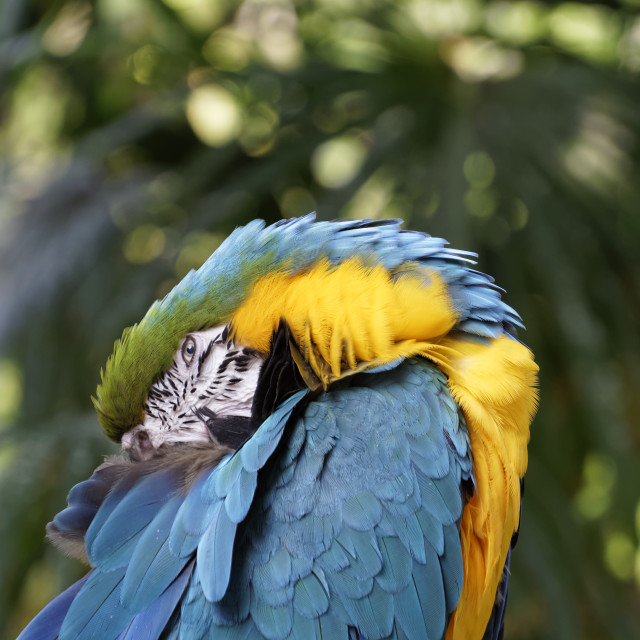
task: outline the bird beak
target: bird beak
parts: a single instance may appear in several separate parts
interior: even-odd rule
[[[121,441],[122,448],[129,453],[131,459],[136,461],[143,460],[148,460],[156,455],[157,449],[147,431],[141,425],[124,434]]]

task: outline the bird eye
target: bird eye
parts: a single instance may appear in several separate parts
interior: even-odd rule
[[[195,340],[191,337],[187,337],[183,344],[181,352],[184,362],[188,367],[191,363],[196,351],[196,345]]]

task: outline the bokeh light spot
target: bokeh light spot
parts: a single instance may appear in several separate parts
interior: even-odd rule
[[[621,61],[629,70],[636,72],[640,71],[640,17],[637,17],[627,28],[619,44],[618,49]]]
[[[11,181],[14,188],[20,183],[21,197],[35,197],[43,180],[51,179],[50,172],[55,165],[55,170],[63,170],[66,152],[61,133],[64,127],[72,94],[69,85],[54,65],[44,64],[37,64],[23,72],[22,76],[12,92],[7,93],[5,97],[11,102],[10,112],[5,115],[0,132],[0,147],[2,151],[0,158],[12,158],[11,163],[15,162],[15,170]]]
[[[510,2],[500,1],[488,4],[485,20],[487,29],[490,34],[512,45],[520,46],[534,42],[543,36],[546,30],[545,8],[537,2],[523,1]]]
[[[279,122],[279,116],[268,103],[265,101],[253,105],[245,112],[244,125],[240,138],[240,142],[247,153],[254,156],[262,155],[271,149]]]
[[[213,33],[205,43],[202,52],[204,57],[213,68],[228,71],[239,71],[246,67],[250,60],[253,46],[249,35],[233,27],[222,27]]]
[[[605,454],[593,452],[586,455],[583,467],[583,485],[575,497],[575,504],[578,511],[584,518],[591,520],[601,517],[611,505],[611,495],[617,479],[617,468],[614,460]]]
[[[359,219],[371,218],[376,219],[384,217],[393,217],[389,212],[389,206],[393,196],[395,181],[388,171],[379,170],[362,185],[351,200],[346,206],[342,214],[345,217]]]
[[[314,198],[310,191],[302,187],[295,186],[287,188],[283,191],[279,199],[279,203],[280,209],[284,218],[300,216],[314,211],[316,207],[316,203]]]
[[[387,49],[382,45],[381,33],[376,27],[363,20],[351,19],[341,21],[333,26],[331,31],[332,37],[326,51],[327,57],[334,63],[344,68],[367,72],[375,72],[381,70],[388,61]]]
[[[125,36],[133,35],[144,22],[147,17],[148,3],[143,0],[98,0],[97,5],[97,11],[101,18],[125,30]]]
[[[414,24],[422,33],[431,38],[440,38],[465,32],[477,24],[480,16],[478,3],[473,0],[414,0],[408,4],[407,10]]]
[[[441,199],[441,195],[439,190],[434,190],[431,195],[426,205],[423,210],[423,215],[427,218],[432,218],[439,208]]]
[[[472,186],[478,188],[486,188],[492,184],[495,174],[495,166],[493,161],[487,153],[480,151],[471,153],[466,157],[463,166],[463,172],[465,177]]]
[[[137,227],[126,236],[123,246],[123,252],[127,260],[134,264],[141,264],[149,262],[161,255],[165,247],[166,241],[166,235],[164,231],[157,226],[148,224]]]
[[[630,537],[624,533],[620,532],[614,532],[607,537],[605,545],[605,562],[609,570],[613,575],[622,580],[627,580],[632,578],[634,574],[634,566],[636,550],[634,545]]]
[[[42,37],[42,44],[44,49],[53,55],[63,57],[72,54],[82,43],[91,25],[92,11],[91,6],[85,2],[72,2],[64,4],[52,23],[45,31]]]
[[[494,214],[497,206],[497,196],[494,190],[482,189],[473,187],[466,192],[464,199],[464,203],[469,213],[475,217],[482,218],[488,218]]]
[[[22,377],[20,371],[14,362],[8,359],[1,359],[0,364],[0,429],[5,422],[9,422],[15,418],[22,399]]]
[[[508,217],[510,227],[512,231],[517,231],[522,229],[526,226],[529,219],[529,209],[523,201],[517,198],[515,198],[510,209]]]
[[[518,75],[524,69],[524,56],[520,51],[503,47],[491,40],[481,37],[468,37],[443,42],[440,48],[443,59],[458,75],[461,79],[467,82],[481,82],[489,80],[497,81],[510,79]]]
[[[623,124],[602,111],[587,109],[582,115],[576,136],[567,147],[562,156],[567,171],[576,179],[589,188],[606,194],[613,185],[618,185],[629,172],[631,163],[627,150],[634,135]]]
[[[302,60],[304,51],[303,45],[298,34],[298,18],[294,4],[285,0],[277,2],[261,2],[253,0],[246,0],[241,6],[236,16],[235,24],[238,30],[244,32],[249,36],[261,58],[271,67],[280,71],[290,71],[298,67]]]
[[[214,27],[221,22],[225,15],[227,8],[225,3],[220,1],[212,2],[209,0],[163,0],[164,3],[175,11],[182,21],[185,24],[195,31],[202,32],[210,31]]]
[[[134,79],[141,84],[150,84],[154,80],[153,75],[159,61],[159,56],[161,52],[160,48],[154,45],[147,44],[137,49],[130,58],[129,62],[131,66]]]
[[[340,188],[350,183],[360,171],[366,157],[366,147],[359,138],[346,136],[332,139],[318,146],[314,152],[311,161],[311,168],[315,178],[322,186],[333,189]]]
[[[593,61],[606,62],[613,62],[616,58],[616,52],[620,37],[620,24],[616,15],[607,8],[600,6],[590,6],[580,3],[562,3],[549,15],[549,25],[550,37],[556,44],[570,52]]]
[[[240,110],[232,94],[221,86],[213,84],[209,84],[198,87],[192,91],[188,99],[186,112],[188,121],[197,137],[207,145],[215,147],[224,146],[237,137],[241,129],[242,122]]]

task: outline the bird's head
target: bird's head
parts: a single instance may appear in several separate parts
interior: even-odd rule
[[[438,345],[448,335],[466,335],[481,342],[511,331],[520,319],[503,301],[489,278],[469,268],[469,254],[446,248],[443,240],[419,233],[400,230],[399,220],[315,222],[312,215],[266,227],[260,220],[236,230],[198,270],[190,272],[163,300],[154,303],[140,323],[126,330],[106,365],[94,402],[104,431],[139,460],[152,457],[162,446],[206,441],[236,450],[287,392],[304,385],[318,390],[345,376],[418,354],[438,360]]]
[[[137,459],[148,459],[164,444],[183,443],[212,442],[220,446],[237,449],[250,433],[252,405],[264,356],[253,349],[244,347],[231,338],[228,325],[223,325],[187,334],[174,356],[173,364],[154,381],[143,406],[144,414],[143,422],[122,434],[121,446]]]

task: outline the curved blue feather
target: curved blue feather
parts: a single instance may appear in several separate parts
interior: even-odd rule
[[[85,584],[73,601],[61,627],[59,636],[60,640],[88,640],[98,638],[102,640],[114,640],[134,617],[133,613],[121,606],[120,597],[121,587],[124,576],[124,568],[104,573],[97,571],[92,572]]]
[[[47,527],[48,536],[54,539],[62,538],[83,539],[94,517],[121,473],[123,466],[116,464],[105,464],[98,468],[89,479],[74,486],[70,491],[67,497],[68,507],[55,516],[53,521]]]
[[[224,595],[228,586],[235,538],[236,526],[229,518],[224,507],[224,501],[219,501],[212,515],[211,521],[198,546],[197,555],[197,568],[200,578],[204,595],[209,601],[218,602]]]
[[[163,632],[184,592],[193,571],[194,562],[192,560],[180,573],[166,590],[145,609],[134,618],[126,629],[119,635],[117,640],[157,640]]]
[[[114,489],[96,515],[86,535],[86,543],[89,559],[94,566],[100,566],[104,571],[124,567],[128,562],[137,544],[139,537],[176,489],[177,469],[163,469],[140,479],[125,477]]]
[[[263,423],[258,430],[245,444],[239,451],[244,471],[250,472],[260,470],[264,465],[279,443],[286,423],[295,407],[310,390],[306,389],[294,394],[283,402]]]
[[[197,549],[197,569],[205,596],[209,601],[218,602],[224,597],[229,583],[236,528],[249,509],[256,487],[255,473],[262,468],[280,441],[286,424],[298,403],[308,394],[308,390],[303,390],[294,394],[282,403],[264,422],[244,446],[224,464],[217,467],[210,475],[201,490],[205,494],[214,493],[221,499],[206,511],[209,521]]]
[[[226,495],[224,503],[226,512],[231,521],[237,524],[244,520],[249,510],[257,485],[257,471],[248,471],[243,468],[237,480]]]
[[[178,512],[169,535],[169,548],[176,556],[185,557],[194,552],[205,533],[210,530],[207,540],[215,539],[212,523],[224,523],[231,535],[235,535],[235,528],[231,526],[239,523],[245,518],[253,499],[257,484],[257,472],[280,441],[284,427],[294,408],[309,391],[303,390],[291,396],[265,421],[238,454],[225,457],[213,471],[202,474],[190,491]],[[223,596],[215,596],[223,586],[216,580],[220,578],[219,569],[203,567],[206,577],[207,591],[214,600]],[[223,502],[225,511],[225,520],[219,521]],[[205,564],[212,559],[211,554],[207,552]],[[213,581],[219,585],[214,590]]]
[[[328,587],[325,580],[320,580],[316,574],[312,572],[297,581],[294,588],[294,595],[293,599],[294,609],[304,617],[310,619],[314,619],[326,612],[329,606],[329,598]]]
[[[153,603],[169,586],[187,563],[189,558],[175,556],[169,549],[168,537],[178,509],[183,501],[183,496],[177,495],[168,501],[149,524],[141,535],[131,558],[128,564],[122,587],[121,600],[124,606],[133,611],[140,611]]]
[[[180,557],[185,557],[190,555],[195,551],[202,536],[206,530],[214,513],[219,507],[221,500],[217,495],[211,496],[209,491],[204,491],[209,481],[209,471],[203,473],[192,487],[178,511],[169,536],[169,545],[173,554]],[[222,460],[219,465],[224,465],[226,460]]]

